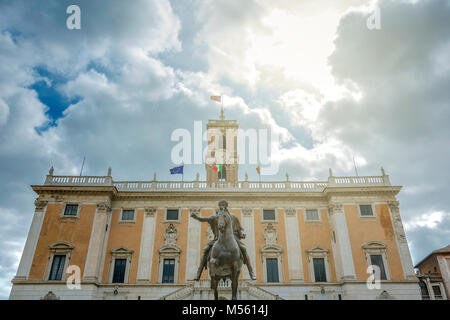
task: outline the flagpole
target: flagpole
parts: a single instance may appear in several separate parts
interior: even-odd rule
[[[221,95],[221,120],[224,120],[224,114],[223,99],[223,95]]]
[[[358,173],[355,161],[354,156],[353,154],[353,162],[356,175],[357,176],[359,176]]]

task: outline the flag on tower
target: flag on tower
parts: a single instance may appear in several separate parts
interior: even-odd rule
[[[222,164],[218,164],[220,165],[215,165],[213,166],[213,170],[217,172],[222,172]]]
[[[222,97],[220,96],[211,96],[210,99],[217,102],[221,103],[222,101]]]
[[[260,174],[260,167],[259,164],[256,168],[257,173]]]

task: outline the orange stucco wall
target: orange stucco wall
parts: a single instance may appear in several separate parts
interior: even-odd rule
[[[351,246],[355,269],[356,277],[359,281],[367,279],[367,265],[362,247],[363,244],[370,241],[379,241],[384,243],[387,247],[386,252],[390,272],[392,280],[399,280],[404,279],[400,258],[395,240],[395,236],[387,204],[375,204],[376,217],[359,217],[358,208],[354,205],[345,205],[344,208]]]
[[[312,281],[309,268],[307,250],[318,246],[329,250],[329,260],[331,281],[336,282],[336,276],[334,260],[331,243],[332,239],[328,222],[327,210],[319,210],[321,221],[319,222],[306,222],[304,217],[305,213],[303,210],[297,210],[298,216],[299,229],[302,254],[302,259],[304,274],[304,280],[308,282]]]
[[[144,209],[136,210],[136,217],[135,222],[119,222],[120,218],[121,210],[117,209],[112,211],[110,230],[107,247],[102,278],[104,282],[108,282],[109,272],[110,274],[111,254],[111,250],[120,247],[124,247],[133,251],[129,276],[129,283],[136,283],[137,271],[140,251],[141,231],[142,233]]]
[[[96,210],[96,204],[80,204],[80,208],[79,219],[70,219],[74,222],[62,222],[60,217],[63,206],[62,204],[48,204],[40,234],[29,275],[29,280],[44,280],[45,271],[49,261],[50,253],[49,246],[55,242],[64,241],[70,243],[74,246],[71,257],[70,264],[79,266],[81,270],[81,274],[83,274],[90,238],[94,215]]]
[[[159,261],[159,249],[163,246],[165,242],[164,235],[165,230],[172,222],[177,229],[178,233],[177,244],[181,250],[179,267],[178,282],[185,282],[186,274],[185,272],[186,268],[186,259],[188,228],[189,210],[186,209],[180,210],[180,222],[172,221],[168,222],[164,222],[165,218],[164,215],[166,211],[162,209],[158,209],[156,213],[156,224],[155,231],[154,248],[152,262],[152,268],[151,283],[158,283]]]

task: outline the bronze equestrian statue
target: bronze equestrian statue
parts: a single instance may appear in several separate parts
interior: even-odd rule
[[[203,269],[209,264],[211,280],[211,287],[215,292],[215,299],[217,299],[217,284],[220,279],[224,280],[229,276],[232,281],[232,293],[233,299],[236,299],[238,279],[242,263],[246,264],[251,278],[255,280],[256,278],[253,272],[245,245],[240,240],[246,237],[237,217],[230,213],[227,208],[228,204],[225,200],[219,201],[219,208],[214,215],[204,218],[199,217],[193,213],[191,216],[201,222],[208,222],[214,234],[214,239],[205,246],[204,251],[198,271],[195,280],[199,280]]]

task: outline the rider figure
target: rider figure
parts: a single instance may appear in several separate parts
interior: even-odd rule
[[[252,280],[256,280],[256,277],[253,271],[247,251],[245,246],[240,240],[245,238],[245,234],[243,229],[237,217],[229,212],[227,208],[228,204],[224,199],[219,202],[219,209],[216,214],[205,218],[199,217],[195,214],[193,212],[190,216],[201,222],[208,222],[214,235],[214,239],[207,244],[204,248],[204,250],[200,265],[198,269],[197,274],[194,280],[198,281],[204,268],[206,268],[208,255],[210,250],[218,238],[218,234],[217,217],[218,211],[225,211],[229,213],[232,219],[233,231],[236,241],[243,255],[244,264],[246,264],[249,272],[249,274]]]

